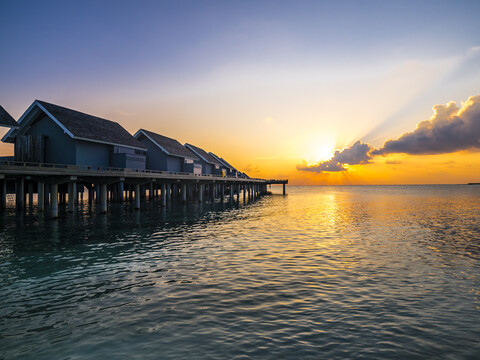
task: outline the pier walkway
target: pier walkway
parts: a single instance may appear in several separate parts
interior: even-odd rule
[[[196,175],[189,173],[178,173],[149,170],[141,170],[42,163],[33,163],[9,161],[0,161],[0,210],[6,208],[7,194],[16,194],[15,201],[17,210],[23,210],[27,201],[30,206],[33,202],[33,195],[37,194],[38,211],[43,212],[48,207],[50,218],[58,218],[58,202],[68,204],[68,211],[75,212],[75,205],[79,199],[83,200],[86,191],[89,202],[97,202],[100,206],[101,212],[106,213],[108,201],[120,201],[130,200],[134,201],[134,209],[140,209],[140,199],[148,196],[151,199],[158,198],[163,206],[175,199],[185,202],[224,201],[226,197],[232,202],[243,194],[243,199],[253,200],[267,193],[267,186],[274,184],[283,184],[283,195],[288,180],[271,180],[236,177],[223,177],[212,175]]]

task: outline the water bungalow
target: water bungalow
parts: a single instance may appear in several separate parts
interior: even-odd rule
[[[177,140],[143,129],[139,129],[134,136],[148,151],[146,157],[146,168],[149,170],[155,170],[171,172],[188,173],[198,175],[202,175],[202,166],[200,162],[200,158],[191,150],[183,146]]]
[[[14,152],[15,161],[72,165],[98,167],[109,167],[139,169],[145,169],[146,161],[146,148],[118,123],[42,101],[35,100],[18,121],[18,128],[13,128],[3,137],[1,141],[15,144]]]
[[[5,209],[7,204],[7,195],[16,194],[13,198],[18,211],[22,211],[33,206],[33,195],[37,194],[36,211],[48,213],[50,218],[57,218],[59,204],[66,204],[69,212],[74,212],[86,189],[89,204],[97,203],[101,213],[107,213],[108,202],[134,201],[134,209],[140,209],[141,199],[158,200],[163,207],[177,199],[184,203],[190,202],[221,201],[228,197],[230,202],[239,201],[243,192],[243,202],[254,200],[265,193],[268,184],[283,184],[284,195],[286,180],[269,180],[238,177],[236,170],[224,160],[192,145],[183,146],[176,140],[142,129],[132,136],[118,123],[42,101],[35,100],[17,122],[0,107],[1,125],[11,127],[1,141],[15,144],[14,157],[0,157],[0,210]]]
[[[196,154],[200,161],[202,165],[202,173],[207,175],[211,174],[221,176],[222,174],[226,175],[226,166],[219,161],[213,156],[211,154],[200,148],[191,144],[186,143],[184,146],[189,149]]]
[[[17,128],[18,126],[17,122],[13,119],[13,118],[1,105],[0,108],[0,126],[3,127]]]
[[[210,154],[221,163],[222,163],[226,170],[226,175],[229,176],[237,177],[239,174],[238,170],[236,169],[225,160],[222,158],[210,152],[209,154]]]

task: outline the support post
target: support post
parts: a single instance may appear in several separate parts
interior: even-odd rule
[[[186,204],[187,200],[187,186],[188,185],[184,184],[182,186],[182,203],[185,204]]]
[[[118,200],[119,202],[123,202],[124,200],[124,183],[122,180],[118,185]]]
[[[287,184],[283,183],[283,195],[286,195],[286,185]]]
[[[107,185],[105,184],[101,184],[100,187],[100,209],[101,213],[107,213]]]
[[[32,181],[28,181],[28,203],[30,209],[33,205],[33,183]]]
[[[135,188],[134,206],[135,211],[136,210],[140,210],[140,206],[141,192],[140,185],[136,183]]]
[[[38,212],[42,212],[44,211],[45,203],[45,198],[44,183],[42,182],[38,182],[37,185],[38,203]]]
[[[198,198],[200,203],[204,202],[203,201],[204,186],[203,184],[199,184],[199,189]]]
[[[6,194],[7,188],[6,183],[6,179],[3,179],[1,182],[1,190],[0,209],[4,209],[6,208],[6,204],[7,192]]]
[[[68,185],[68,212],[74,212],[75,205],[76,201],[77,192],[76,187],[76,182],[69,182]]]
[[[50,215],[51,219],[58,218],[58,184],[50,184],[51,201],[50,210]]]
[[[20,211],[24,209],[24,179],[22,178],[18,179],[17,178],[16,186],[17,184],[16,199],[16,204],[17,210],[19,210]]]
[[[166,205],[166,197],[167,199],[166,192],[166,184],[162,183],[161,186],[161,204],[164,208]]]
[[[233,184],[230,184],[230,194],[229,199],[230,203],[233,203],[234,192],[234,188]]]
[[[221,196],[221,201],[224,202],[225,189],[225,185],[223,182],[220,187],[220,193],[221,191],[220,198]]]

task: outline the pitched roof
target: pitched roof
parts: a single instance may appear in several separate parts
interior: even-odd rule
[[[185,146],[189,148],[205,161],[211,164],[218,165],[218,166],[222,166],[224,165],[215,158],[215,157],[208,153],[204,150],[191,144],[186,143]]]
[[[200,160],[198,156],[194,152],[187,148],[182,145],[176,140],[144,129],[140,129],[134,136],[137,140],[142,133],[148,138],[163,151],[169,155],[187,158],[195,160]]]
[[[94,116],[42,101],[36,100],[37,103],[47,111],[47,115],[52,116],[70,133],[73,138],[84,140],[117,145],[121,145],[145,150],[144,146],[119,124],[115,122]]]
[[[9,127],[18,127],[18,125],[17,123],[9,113],[1,106],[0,107],[0,126]]]
[[[225,166],[230,169],[233,170],[237,171],[236,169],[225,160],[222,158],[218,156],[213,153],[210,152],[209,154],[211,154],[213,156]]]

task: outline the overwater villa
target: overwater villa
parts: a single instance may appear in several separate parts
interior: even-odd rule
[[[146,148],[118,123],[42,101],[35,100],[18,121],[18,128],[13,128],[2,138],[2,142],[15,143],[15,161],[72,165],[137,169],[145,169],[146,163]]]
[[[211,174],[221,176],[226,174],[226,166],[209,153],[202,149],[198,147],[191,144],[186,143],[184,146],[194,152],[199,158],[202,165],[202,173],[207,175]]]
[[[219,156],[215,155],[215,154],[210,152],[209,154],[211,155],[221,163],[222,163],[226,170],[226,175],[229,176],[237,177],[239,175],[239,171],[236,169],[225,160]]]
[[[58,218],[58,203],[65,204],[68,196],[68,211],[73,212],[79,196],[82,200],[85,188],[88,192],[88,199],[90,203],[94,200],[100,204],[100,212],[106,213],[108,201],[134,200],[134,209],[140,209],[140,199],[146,197],[147,192],[150,199],[159,198],[163,207],[174,199],[179,199],[183,202],[223,201],[227,195],[232,203],[235,197],[238,203],[242,191],[244,202],[265,194],[268,184],[283,184],[285,189],[286,180],[251,179],[239,172],[223,159],[190,144],[183,145],[176,140],[147,130],[141,129],[133,136],[118,123],[42,101],[35,100],[17,122],[0,106],[0,126],[11,127],[1,141],[14,144],[14,156],[0,157],[0,209],[6,209],[7,194],[15,193],[15,203],[18,211],[24,209],[26,203],[33,206],[33,193],[37,194],[38,211],[42,212],[48,207],[51,218]]]
[[[148,149],[147,154],[147,169],[152,170],[156,170],[172,172],[180,172],[198,175],[202,175],[202,164],[200,163],[201,159],[190,149],[181,145],[181,143],[176,140],[144,129],[141,129],[136,132],[134,136],[144,147]]]

